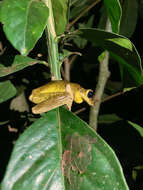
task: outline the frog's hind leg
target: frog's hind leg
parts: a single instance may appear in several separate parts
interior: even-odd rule
[[[51,97],[50,97],[46,100],[38,104],[32,108],[32,112],[35,114],[38,114],[43,113],[58,107],[63,105],[67,105],[68,109],[70,110],[72,105],[73,99],[73,97],[67,92],[61,92],[63,93],[58,93],[55,95]]]

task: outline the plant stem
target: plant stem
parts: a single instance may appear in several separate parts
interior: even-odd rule
[[[45,0],[45,2],[47,6],[49,9],[49,16],[46,29],[48,45],[47,44],[48,48],[48,62],[51,68],[51,75],[52,80],[60,80],[61,77],[60,72],[60,67],[59,58],[58,49],[57,38],[55,29],[55,25],[53,13],[52,4],[52,0]]]
[[[102,101],[102,97],[106,83],[109,77],[110,73],[108,69],[109,56],[109,52],[107,51],[105,51],[105,54],[103,59],[100,64],[99,73],[98,82],[96,87],[94,99],[95,105],[94,107],[91,107],[89,119],[89,125],[96,130],[97,130],[98,118],[99,111],[101,102]],[[109,19],[107,19],[106,26],[106,31],[112,31],[111,26]]]
[[[99,111],[102,97],[105,85],[106,85],[107,80],[109,76],[108,66],[109,54],[106,50],[105,55],[105,56],[102,62],[100,63],[99,76],[97,85],[94,98],[94,102],[96,103],[94,107],[91,107],[90,114],[89,122],[90,126],[96,130],[97,130],[97,126],[98,116]]]

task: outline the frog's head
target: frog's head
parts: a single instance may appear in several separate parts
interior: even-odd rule
[[[93,98],[94,94],[92,90],[91,89],[87,89],[81,88],[75,92],[74,97],[74,101],[77,103],[83,103],[81,102],[86,101],[89,105],[93,106],[94,105],[94,101]]]

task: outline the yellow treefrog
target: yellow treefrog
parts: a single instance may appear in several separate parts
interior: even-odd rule
[[[72,83],[64,80],[61,80],[57,81],[52,81],[38,88],[34,89],[29,97],[29,100],[36,104],[38,104],[32,108],[32,112],[35,114],[38,114],[43,113],[58,107],[63,105],[67,105],[68,109],[71,110],[71,108],[73,101],[77,103],[81,103],[84,101],[86,101],[89,105],[93,106],[94,105],[93,96],[93,91],[90,89],[86,89],[82,88],[79,84],[75,83]]]

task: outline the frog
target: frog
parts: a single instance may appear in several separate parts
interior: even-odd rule
[[[80,84],[70,82],[65,80],[59,80],[55,81],[51,81],[48,83],[33,90],[29,97],[29,100],[36,104],[33,108],[32,106],[32,113],[35,114],[39,114],[44,113],[53,109],[61,106],[66,105],[69,110],[71,110],[72,105],[73,101],[79,104],[83,102],[83,101],[87,102],[90,106],[94,106],[94,97],[93,99],[94,94],[93,90],[89,89],[85,89],[79,85]]]

